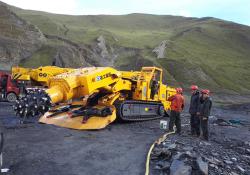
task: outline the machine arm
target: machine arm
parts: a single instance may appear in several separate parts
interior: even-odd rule
[[[49,110],[52,105],[58,103],[62,102],[66,102],[69,100],[82,98],[82,97],[91,95],[95,92],[101,91],[103,95],[110,93],[118,88],[114,85],[121,80],[120,72],[112,68],[106,67],[90,67],[88,68],[76,69],[50,78],[48,81],[48,90],[40,90],[33,94],[29,94],[25,97],[19,100],[14,107],[15,112],[22,117],[30,116],[34,116],[39,114],[43,114]],[[124,88],[129,88],[128,86],[124,86]],[[111,88],[115,86],[116,88]]]

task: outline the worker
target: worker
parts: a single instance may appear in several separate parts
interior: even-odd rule
[[[200,124],[202,132],[202,137],[206,140],[208,140],[209,135],[208,130],[208,118],[209,118],[212,105],[212,101],[209,95],[210,91],[206,89],[205,89],[201,91],[202,95],[200,99],[201,104],[200,105],[199,110],[200,120]]]
[[[199,115],[200,96],[200,91],[199,93],[198,87],[197,85],[193,85],[190,87],[192,96],[191,94],[189,111],[190,115],[190,121],[191,131],[191,135],[201,136],[200,135],[200,119],[198,115]]]
[[[171,101],[171,108],[170,115],[169,130],[172,131],[173,131],[173,127],[175,123],[176,126],[178,135],[179,134],[181,134],[181,121],[180,114],[181,112],[184,108],[184,101],[183,92],[182,88],[176,88],[176,92],[178,93],[168,98],[168,101]]]
[[[154,99],[155,94],[157,94],[159,86],[156,73],[154,73],[151,81],[151,89],[150,98],[153,99]]]

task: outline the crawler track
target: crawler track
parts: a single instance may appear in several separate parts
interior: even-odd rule
[[[128,100],[126,101],[119,101],[115,103],[115,104],[117,111],[117,116],[120,120],[125,121],[143,121],[157,119],[164,117],[165,113],[163,107],[161,103],[153,102],[136,101],[132,100]]]

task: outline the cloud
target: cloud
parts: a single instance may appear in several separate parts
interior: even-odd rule
[[[66,14],[73,14],[77,12],[77,0],[3,0],[5,3],[16,6],[21,8],[26,9],[36,10],[49,12],[53,13]]]
[[[186,10],[180,10],[178,14],[177,12],[177,15],[187,17],[191,17],[192,16],[190,12]]]
[[[43,11],[62,14],[81,15],[111,14],[116,15],[126,14],[133,13],[146,13],[164,15],[174,15],[190,17],[204,17],[209,16],[233,21],[244,24],[250,25],[249,18],[250,20],[250,1],[248,0],[182,0],[1,0],[9,4],[26,9],[38,10]]]

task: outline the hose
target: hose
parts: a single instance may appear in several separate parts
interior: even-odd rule
[[[171,131],[173,132],[168,132],[163,135],[155,141],[154,142],[151,146],[148,152],[146,162],[145,168],[146,166],[145,175],[149,175],[149,167],[151,155],[153,148],[154,150],[155,144],[159,144],[158,145],[164,141],[165,141],[168,136],[175,133],[175,131]]]
[[[0,155],[1,155],[3,151],[4,139],[3,133],[0,133]]]
[[[3,133],[0,133],[0,173],[1,175],[1,170],[3,163],[2,152],[3,152],[4,138]]]

